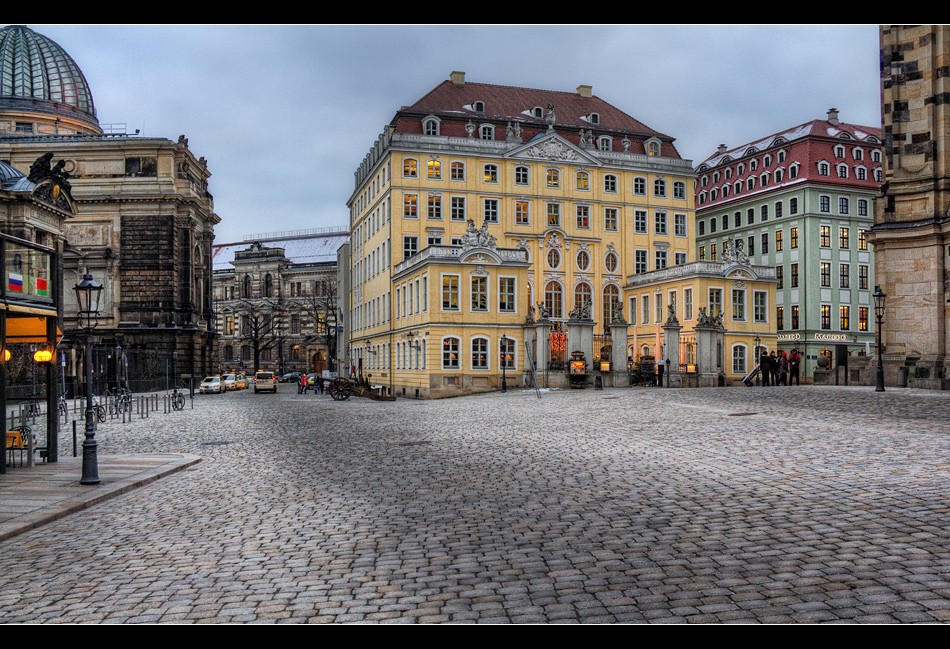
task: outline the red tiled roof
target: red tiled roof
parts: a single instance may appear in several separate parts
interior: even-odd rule
[[[400,132],[418,132],[414,120],[405,119],[406,114],[425,115],[437,115],[440,119],[462,123],[448,126],[452,135],[464,136],[463,124],[471,119],[477,123],[487,121],[502,125],[508,122],[520,122],[525,142],[536,133],[547,130],[545,118],[535,118],[531,110],[540,106],[546,113],[548,105],[552,103],[556,116],[555,130],[571,139],[568,133],[576,134],[576,129],[593,130],[595,136],[608,135],[620,138],[627,134],[636,143],[630,147],[642,151],[642,144],[637,143],[653,136],[663,141],[662,155],[680,158],[672,144],[674,138],[652,129],[596,96],[584,97],[576,92],[566,92],[467,82],[459,85],[447,79],[409,107],[401,109],[392,123]],[[484,112],[476,112],[473,107],[476,101],[484,102]],[[587,117],[593,113],[599,115],[599,124],[591,124]]]

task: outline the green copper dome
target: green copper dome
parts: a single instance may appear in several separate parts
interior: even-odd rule
[[[72,58],[54,41],[24,26],[10,26],[0,29],[0,111],[7,110],[24,111],[71,118],[99,127],[91,91],[82,72]]]

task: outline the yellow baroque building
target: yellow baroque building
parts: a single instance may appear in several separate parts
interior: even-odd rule
[[[384,394],[426,398],[500,389],[503,380],[518,386],[534,381],[526,370],[541,357],[546,365],[536,369],[549,381],[551,367],[560,372],[569,359],[562,334],[583,308],[598,342],[587,361],[591,370],[616,320],[621,319],[630,277],[686,265],[694,249],[694,175],[690,162],[680,157],[671,138],[648,127],[592,94],[589,85],[571,93],[466,82],[464,73],[456,72],[414,104],[399,109],[355,172],[355,189],[348,202],[351,240],[344,321],[349,371],[381,387]],[[640,358],[641,325],[629,331],[627,357],[634,362]],[[535,321],[550,323],[551,335],[538,346]]]

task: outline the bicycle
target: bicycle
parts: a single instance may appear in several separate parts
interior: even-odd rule
[[[185,406],[185,398],[183,393],[181,389],[176,385],[171,396],[171,404],[174,411],[182,410]]]
[[[106,408],[101,404],[101,400],[99,396],[93,395],[93,407],[94,419],[99,422],[102,423],[106,421],[106,414],[107,416]]]
[[[69,414],[69,409],[64,395],[59,395],[58,400],[58,407],[59,415],[63,418],[64,422],[68,422]]]
[[[107,391],[110,398],[109,406],[111,414],[116,415],[131,409],[132,397],[132,391],[126,388],[119,388]]]

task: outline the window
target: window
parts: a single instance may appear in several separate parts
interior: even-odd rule
[[[442,216],[442,210],[441,196],[435,195],[428,195],[428,219],[436,219],[441,220]]]
[[[678,266],[687,264],[687,253],[683,252],[674,252],[674,264]]]
[[[868,307],[859,307],[859,331],[868,331],[868,319],[869,311]]]
[[[460,339],[453,337],[443,338],[442,363],[442,369],[459,369],[460,365],[459,358]]]
[[[642,324],[650,324],[649,312],[650,314],[649,303],[649,294],[644,294],[641,299],[642,309]]]
[[[574,292],[574,307],[578,308],[582,307],[592,300],[592,290],[590,285],[585,282],[581,282],[576,285]]]
[[[839,329],[844,331],[850,330],[850,307],[846,305],[839,306]]]
[[[824,248],[831,247],[830,238],[830,226],[822,225],[820,228],[820,246]]]
[[[793,226],[790,230],[790,249],[798,249],[798,228]]]
[[[751,256],[755,254],[755,236],[751,234],[748,238],[748,244],[747,254]],[[737,248],[742,239],[736,239]]]
[[[589,173],[585,171],[578,171],[576,174],[576,187],[578,190],[582,190],[586,191],[590,189],[589,184]]]
[[[471,278],[471,298],[470,307],[472,311],[479,311],[481,312],[488,311],[488,278],[483,276],[476,276]]]
[[[850,244],[850,229],[847,227],[840,227],[839,230],[839,248],[848,249]]]
[[[820,262],[820,277],[821,287],[831,287],[831,264],[828,262]]]
[[[778,331],[784,331],[784,307],[779,306],[781,307],[777,307],[776,314],[777,318],[776,322]]]
[[[617,269],[619,264],[617,254],[613,252],[609,252],[605,258],[605,266],[606,270],[610,273],[614,273]]]
[[[494,125],[482,125],[480,128],[480,139],[485,140],[494,140]],[[482,110],[478,112],[483,112]]]
[[[639,195],[646,195],[646,178],[634,178],[634,194]]]
[[[604,211],[604,229],[607,231],[618,231],[618,208],[606,207]]]
[[[831,329],[831,305],[821,305],[820,310],[820,321],[821,329],[828,330],[826,329]]]
[[[684,309],[683,314],[684,320],[693,320],[693,295],[692,288],[684,288]]]
[[[484,219],[486,223],[499,223],[499,206],[498,199],[484,199]]]
[[[818,172],[820,176],[830,176],[830,167],[828,163],[824,162],[820,162],[818,165]]]
[[[647,149],[647,154],[651,156],[658,156],[660,153],[660,147],[658,142],[649,142]]]
[[[484,167],[484,182],[489,183],[498,183],[498,167],[493,164],[486,164]]]
[[[403,218],[418,218],[418,195],[414,194],[404,194],[404,205]]]
[[[866,230],[862,229],[858,229],[858,250],[864,251],[868,251],[868,243],[866,234]]]
[[[508,370],[514,370],[516,366],[515,356],[517,348],[517,340],[504,336],[499,341],[499,365]]]
[[[858,199],[858,216],[868,216],[868,201],[865,199]]]
[[[459,275],[442,275],[442,310],[447,311],[459,311]]]
[[[848,166],[844,164],[840,164],[836,166],[836,173],[839,178],[848,178]]]
[[[674,214],[674,235],[680,237],[687,237],[687,218],[685,214]]]
[[[767,204],[761,206],[761,221],[765,221],[768,220],[769,214],[769,207]]]
[[[612,138],[606,136],[602,136],[598,138],[598,149],[601,151],[612,151]]]
[[[655,269],[659,270],[667,268],[667,262],[668,256],[667,251],[663,250],[655,250]]]
[[[578,228],[586,229],[590,228],[589,210],[589,206],[585,205],[578,205],[576,208],[576,223]]]
[[[845,197],[839,197],[839,205],[838,210],[839,214],[849,214],[849,199]]]
[[[792,329],[799,329],[799,305],[792,305],[791,309],[792,311]]]
[[[732,320],[737,321],[743,321],[746,319],[745,304],[745,289],[733,289],[732,291]]]
[[[629,297],[629,306],[628,310],[630,319],[630,325],[637,325],[638,310],[637,312],[637,297]]]
[[[407,259],[414,255],[418,252],[418,236],[410,236],[408,235],[403,237],[403,259]]]
[[[443,240],[441,235],[430,234],[427,238],[427,246],[435,246],[442,245]]]
[[[586,272],[590,267],[590,257],[589,253],[585,250],[581,250],[577,252],[576,260],[577,268],[581,271]]]
[[[615,175],[609,174],[604,176],[604,192],[611,193],[617,193],[618,189],[617,178]]]
[[[654,195],[657,197],[666,197],[666,181],[662,179],[656,179],[654,182]]]
[[[451,197],[451,220],[456,221],[465,221],[466,219],[465,197]]]
[[[717,231],[717,225],[718,221],[714,216],[710,221],[710,233],[716,233]]]
[[[705,221],[699,221],[698,224],[698,232],[699,236],[704,236],[705,234]]]
[[[767,322],[767,315],[768,311],[767,304],[768,293],[764,291],[754,291],[753,316],[754,322],[761,323]]]
[[[830,197],[826,196],[819,196],[819,211],[823,213],[830,213]]]
[[[560,227],[560,204],[556,203],[547,203],[547,223],[549,227]]]
[[[747,224],[750,225],[755,223],[755,212],[754,208],[751,208],[747,210]]]
[[[769,250],[769,233],[762,233],[761,238],[761,252],[763,255],[768,254]]]
[[[559,187],[559,170],[555,168],[548,168],[546,174],[546,182],[548,187],[556,188]]]
[[[656,212],[655,217],[655,234],[664,236],[667,235],[667,214],[663,212]]]
[[[498,290],[499,294],[499,312],[516,312],[516,296],[515,292],[516,288],[514,277],[500,277]]]
[[[712,261],[716,261],[717,259],[717,244],[714,243],[710,245],[710,260]]]
[[[441,179],[441,162],[437,160],[431,159],[427,161],[427,177],[430,179]]]
[[[686,199],[686,183],[681,181],[677,181],[673,183],[673,195],[674,199]]]
[[[530,224],[530,218],[529,201],[523,200],[517,200],[515,203],[515,207],[516,225],[526,225]]]
[[[465,181],[465,164],[462,162],[456,161],[451,163],[450,168],[450,176],[451,180],[456,181]]]
[[[779,265],[775,267],[777,282],[776,289],[783,289],[784,279],[784,266]]]
[[[635,250],[635,273],[640,274],[648,272],[647,250],[637,249],[639,250]]]
[[[607,331],[607,327],[616,320],[619,309],[621,305],[619,288],[616,285],[610,284],[604,287],[602,304],[603,310],[603,322],[604,330]]]
[[[859,290],[869,290],[869,266],[865,265],[859,265]]]
[[[775,235],[775,247],[777,253],[783,250],[783,230],[776,230]]]
[[[644,210],[636,210],[634,219],[635,233],[642,234],[647,234],[647,212]]]
[[[560,252],[556,249],[553,248],[548,251],[547,256],[547,262],[549,267],[553,269],[560,268],[561,258]]]
[[[515,184],[520,185],[529,185],[529,171],[528,167],[524,166],[517,166],[515,169]]]
[[[742,375],[746,374],[746,353],[747,349],[745,345],[735,345],[733,348],[732,369],[732,373]]]
[[[798,288],[799,284],[799,263],[792,263],[790,267],[791,275],[790,280],[791,288]]]
[[[415,159],[407,158],[403,160],[403,177],[411,177],[413,178],[418,177],[418,163]]]
[[[790,214],[794,215],[798,213],[798,199],[793,197],[789,199]]]
[[[549,281],[545,288],[545,307],[552,318],[562,318],[562,299],[563,297],[561,285],[555,281]]]
[[[709,289],[708,296],[708,313],[710,317],[723,313],[722,294],[722,289],[714,289]]]

